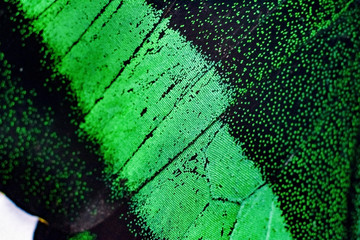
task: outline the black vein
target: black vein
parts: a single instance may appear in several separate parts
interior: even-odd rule
[[[154,25],[151,29],[146,35],[143,40],[140,44],[134,51],[130,57],[125,61],[123,62],[123,66],[122,66],[117,74],[111,81],[104,89],[102,96],[100,98],[96,99],[94,105],[95,105],[104,98],[105,93],[120,76],[128,65],[130,64],[131,60],[135,58],[140,50],[142,49],[146,42],[155,31],[155,29],[159,26],[162,21],[168,14],[173,7],[175,3],[178,0],[174,0],[170,5],[164,12],[159,19]],[[90,110],[86,113],[85,112],[86,116],[90,111]]]
[[[170,111],[166,114],[156,126],[151,130],[149,134],[146,135],[144,139],[137,148],[132,154],[130,158],[128,158],[120,168],[118,171],[119,172],[126,166],[131,159],[141,148],[146,142],[149,139],[153,136],[153,134],[156,130],[164,121],[173,111],[177,106],[184,98],[183,98],[190,90],[200,79],[202,79],[207,72],[205,72],[198,78],[197,79],[190,87],[188,85],[185,89],[177,99],[174,104]],[[197,77],[196,75],[195,78]]]
[[[135,194],[139,192],[146,184],[150,182],[157,176],[166,168],[176,159],[182,154],[190,147],[206,132],[217,122],[218,122],[223,114],[222,114],[216,118],[204,129],[190,142],[187,144],[185,148],[184,148],[180,151],[172,158],[158,170],[149,178],[144,181],[137,189],[132,192],[132,194]]]
[[[34,20],[38,20],[44,13],[54,5],[57,0],[55,0],[50,4],[48,5],[50,6],[48,6],[34,18]]]
[[[189,224],[187,228],[184,232],[180,239],[184,239],[185,234],[188,232],[191,227],[196,221],[206,210],[209,207],[210,203],[209,201],[204,207],[202,211],[198,213],[198,214],[193,221]]]
[[[256,188],[254,191],[245,198],[243,200],[240,205],[241,207],[242,203],[243,203],[252,196],[258,191],[264,187],[266,184],[267,186],[266,182]],[[234,220],[233,226],[232,226],[230,231],[228,235],[229,236],[231,236],[235,228],[236,223],[238,222],[238,218],[237,217],[235,222]],[[240,209],[239,210],[240,212]]]
[[[73,42],[73,43],[65,53],[63,57],[65,57],[73,48],[73,47],[77,45],[81,39],[89,29],[96,21],[106,10],[109,5],[110,5],[111,1],[108,1],[108,3],[104,5],[100,11],[91,22],[88,26],[81,34],[75,42]],[[121,1],[118,7],[122,7],[121,6],[123,3],[123,1]],[[110,19],[112,16],[111,14]]]

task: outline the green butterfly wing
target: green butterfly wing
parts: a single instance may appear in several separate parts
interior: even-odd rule
[[[116,201],[130,198],[129,214],[135,216],[129,227],[131,232],[144,238],[175,239],[279,239],[345,238],[357,230],[347,230],[357,218],[356,213],[352,219],[348,206],[357,206],[357,201],[348,204],[357,185],[352,186],[350,180],[351,166],[356,169],[355,154],[359,125],[359,4],[355,1],[337,3],[329,1],[308,2],[304,1],[261,2],[251,1],[242,4],[231,1],[188,1],[180,2],[127,0],[121,1],[92,1],[86,4],[80,1],[38,1],[18,1],[18,8],[31,23],[26,27],[39,36],[53,62],[51,70],[69,80],[69,95],[76,99],[82,118],[78,134],[87,136],[99,145],[99,153],[103,158],[105,176],[116,176],[111,182],[112,197]],[[83,179],[74,186],[88,183]],[[51,87],[56,78],[45,84]]]

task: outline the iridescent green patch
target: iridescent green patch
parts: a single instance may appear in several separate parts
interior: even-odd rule
[[[130,214],[137,215],[130,230],[148,238],[183,239],[290,239],[344,239],[358,231],[354,225],[358,220],[356,210],[349,212],[349,206],[358,207],[356,190],[358,178],[355,146],[359,142],[360,66],[360,7],[358,1],[249,1],[242,3],[231,1],[170,1],[154,0],[92,1],[87,4],[77,1],[37,1],[33,3],[24,0],[16,1],[22,14],[32,20],[28,30],[40,36],[55,64],[49,67],[57,74],[68,78],[71,93],[79,102],[76,107],[84,116],[77,133],[88,137],[98,145],[106,167],[105,174],[111,179],[112,197],[125,196],[130,198]]]

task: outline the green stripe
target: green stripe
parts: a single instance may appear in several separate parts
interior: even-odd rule
[[[71,1],[66,6],[63,1],[58,1],[33,21],[34,31],[41,34],[57,62],[56,69],[71,80],[71,88],[79,101],[79,108],[87,115],[80,128],[99,143],[107,165],[109,174],[116,173],[120,180],[126,179],[124,190],[119,184],[117,191],[133,191],[133,211],[141,219],[137,224],[146,229],[150,229],[156,237],[172,239],[202,237],[209,239],[236,238],[240,234],[271,236],[268,232],[251,228],[251,222],[242,219],[239,210],[257,213],[262,222],[269,222],[269,213],[274,214],[280,223],[274,227],[284,232],[283,219],[278,216],[276,211],[280,211],[274,204],[274,197],[269,189],[259,198],[256,192],[264,192],[265,186],[260,173],[244,155],[243,151],[230,135],[227,127],[220,121],[226,109],[232,101],[225,78],[220,76],[215,67],[216,63],[211,61],[176,31],[169,28],[169,18],[161,18],[161,13],[140,0],[129,0],[122,2],[118,10],[118,2],[112,2],[105,8],[105,1],[92,1],[84,7],[79,1]],[[271,204],[256,209],[243,204],[253,198],[255,203],[270,200]],[[239,221],[243,221],[243,231],[238,231]],[[30,15],[35,11],[24,5]],[[102,15],[97,14],[104,8]]]

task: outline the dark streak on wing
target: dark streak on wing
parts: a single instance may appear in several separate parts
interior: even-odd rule
[[[172,158],[164,165],[158,170],[149,178],[144,181],[138,188],[131,193],[133,195],[134,195],[140,191],[146,184],[150,182],[157,176],[166,168],[183,153],[197,141],[203,134],[221,118],[221,116],[219,116],[209,124],[206,128],[201,131],[201,133],[196,136],[192,141],[187,144],[185,148],[184,148]]]
[[[95,17],[85,29],[78,38],[78,39],[73,42],[73,43],[65,53],[63,57],[64,57],[71,51],[74,46],[78,44],[81,39],[88,30],[101,15],[105,12],[107,7],[108,7],[111,2],[111,0],[109,0],[108,3],[103,6],[103,7]],[[118,8],[120,8],[122,6],[123,2],[122,0],[119,4]]]
[[[136,57],[137,54],[144,45],[145,43],[153,33],[157,27],[167,15],[169,10],[171,9],[176,1],[177,0],[174,0],[170,5],[170,6],[165,9],[164,13],[159,19],[157,23],[155,23],[151,30],[147,33],[143,40],[140,44],[134,51],[132,55],[130,56],[128,60],[124,61],[124,66],[121,67],[121,68],[115,77],[111,81],[108,86],[106,86],[101,97],[95,100],[95,105],[100,101],[102,100],[105,93],[117,79],[122,73],[125,69],[127,65],[131,62],[132,59]]]
[[[59,0],[55,0],[50,4],[48,5],[50,6],[48,6],[40,13],[35,17],[35,20],[39,19],[44,13],[54,5],[56,1],[57,1]]]

